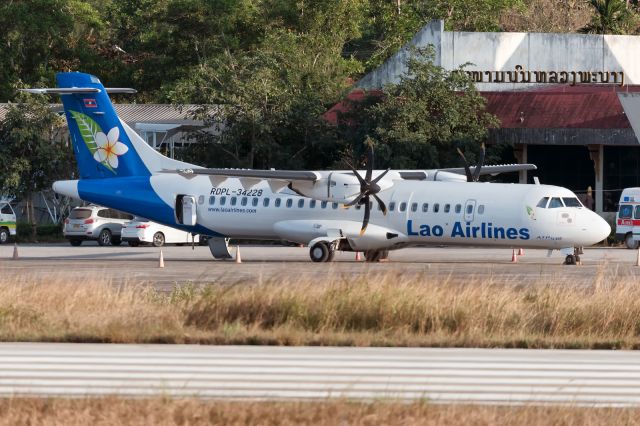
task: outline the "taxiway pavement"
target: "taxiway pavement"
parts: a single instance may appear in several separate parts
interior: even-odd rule
[[[343,398],[365,400],[412,400],[421,399],[436,403],[525,404],[563,404],[597,406],[640,406],[640,353],[622,351],[396,348],[265,347],[158,345],[1,343],[0,348],[0,396],[66,397],[115,395],[122,396],[160,396],[249,399],[312,399]]]
[[[94,276],[106,278],[114,283],[143,283],[150,284],[161,290],[169,290],[177,284],[190,283],[239,283],[273,279],[294,282],[301,279],[323,280],[328,278],[383,273],[425,276],[433,279],[453,281],[490,280],[517,285],[554,282],[561,283],[566,282],[591,284],[596,279],[616,280],[624,277],[639,278],[640,267],[636,267],[637,251],[620,248],[587,248],[582,258],[582,266],[563,266],[563,257],[557,251],[549,258],[546,250],[526,250],[525,255],[519,257],[517,263],[511,263],[511,249],[466,248],[448,247],[412,248],[391,252],[389,261],[373,264],[355,260],[355,253],[337,253],[335,262],[318,264],[310,261],[307,247],[257,246],[241,246],[242,264],[237,264],[233,260],[217,261],[212,258],[208,247],[169,246],[162,248],[166,268],[157,268],[160,249],[152,247],[101,247],[92,242],[76,248],[61,244],[27,244],[18,246],[19,260],[12,260],[13,245],[0,245],[0,274],[29,274],[35,278],[58,278],[81,280]]]

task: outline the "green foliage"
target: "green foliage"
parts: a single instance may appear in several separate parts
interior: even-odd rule
[[[61,118],[50,110],[47,100],[41,97],[21,95],[18,99],[20,103],[10,105],[4,121],[0,122],[0,193],[11,194],[19,198],[25,197],[29,194],[48,188],[54,180],[68,178],[71,167],[71,151],[66,142],[56,136],[63,123]]]
[[[488,128],[498,124],[497,119],[484,111],[486,101],[477,91],[463,69],[448,71],[433,63],[434,55],[432,48],[413,50],[407,63],[408,73],[397,85],[390,85],[385,88],[381,97],[371,97],[364,103],[356,106],[351,113],[341,117],[341,134],[355,157],[361,154],[365,136],[370,136],[377,141],[377,167],[410,168],[424,168],[449,166],[459,161],[455,153],[455,146],[467,151],[477,151],[480,142],[486,138]],[[352,123],[360,123],[355,132]]]
[[[624,0],[588,0],[594,11],[591,21],[587,26],[583,27],[580,31],[584,33],[609,34],[626,34],[630,32],[634,26],[637,26],[638,18],[627,5]]]

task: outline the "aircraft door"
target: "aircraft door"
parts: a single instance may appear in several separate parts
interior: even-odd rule
[[[187,195],[178,195],[176,198],[176,218],[178,223],[183,224],[188,226],[192,226],[196,225],[197,219],[197,205],[195,196]]]
[[[474,219],[475,212],[476,206],[476,200],[467,200],[465,204],[464,211],[464,221],[469,223],[473,221]]]

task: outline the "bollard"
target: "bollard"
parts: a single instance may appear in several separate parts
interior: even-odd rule
[[[165,267],[164,263],[163,252],[161,248],[160,252],[158,268],[163,268]]]
[[[14,260],[18,260],[19,258],[17,243],[14,243],[14,246],[12,259]]]
[[[513,263],[517,263],[517,255],[515,249],[512,250],[512,255],[511,262]]]
[[[240,251],[239,245],[237,245],[236,248],[236,256],[235,263],[242,263]]]

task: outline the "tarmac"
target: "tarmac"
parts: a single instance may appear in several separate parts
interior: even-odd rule
[[[455,282],[492,279],[492,281],[522,285],[571,282],[589,285],[597,279],[610,281],[624,277],[636,278],[640,277],[640,267],[636,266],[638,251],[621,248],[587,248],[582,256],[582,265],[572,266],[562,265],[564,258],[557,250],[548,258],[546,250],[527,250],[512,263],[512,249],[462,248],[450,247],[410,248],[391,252],[389,261],[377,263],[356,261],[355,254],[350,252],[339,252],[332,263],[312,263],[306,247],[259,246],[241,246],[242,263],[238,264],[233,260],[214,260],[207,246],[167,246],[162,248],[148,247],[101,247],[94,243],[86,243],[77,248],[60,242],[58,244],[27,244],[18,246],[18,260],[13,259],[14,245],[0,245],[0,274],[5,276],[16,274],[47,278],[56,277],[78,281],[94,275],[107,278],[115,284],[142,283],[153,285],[160,290],[170,290],[177,284],[192,283],[196,284],[217,283],[239,284],[274,280],[294,282],[302,279],[323,280],[370,274],[393,274],[407,276],[412,275]],[[165,268],[158,267],[161,250]]]

